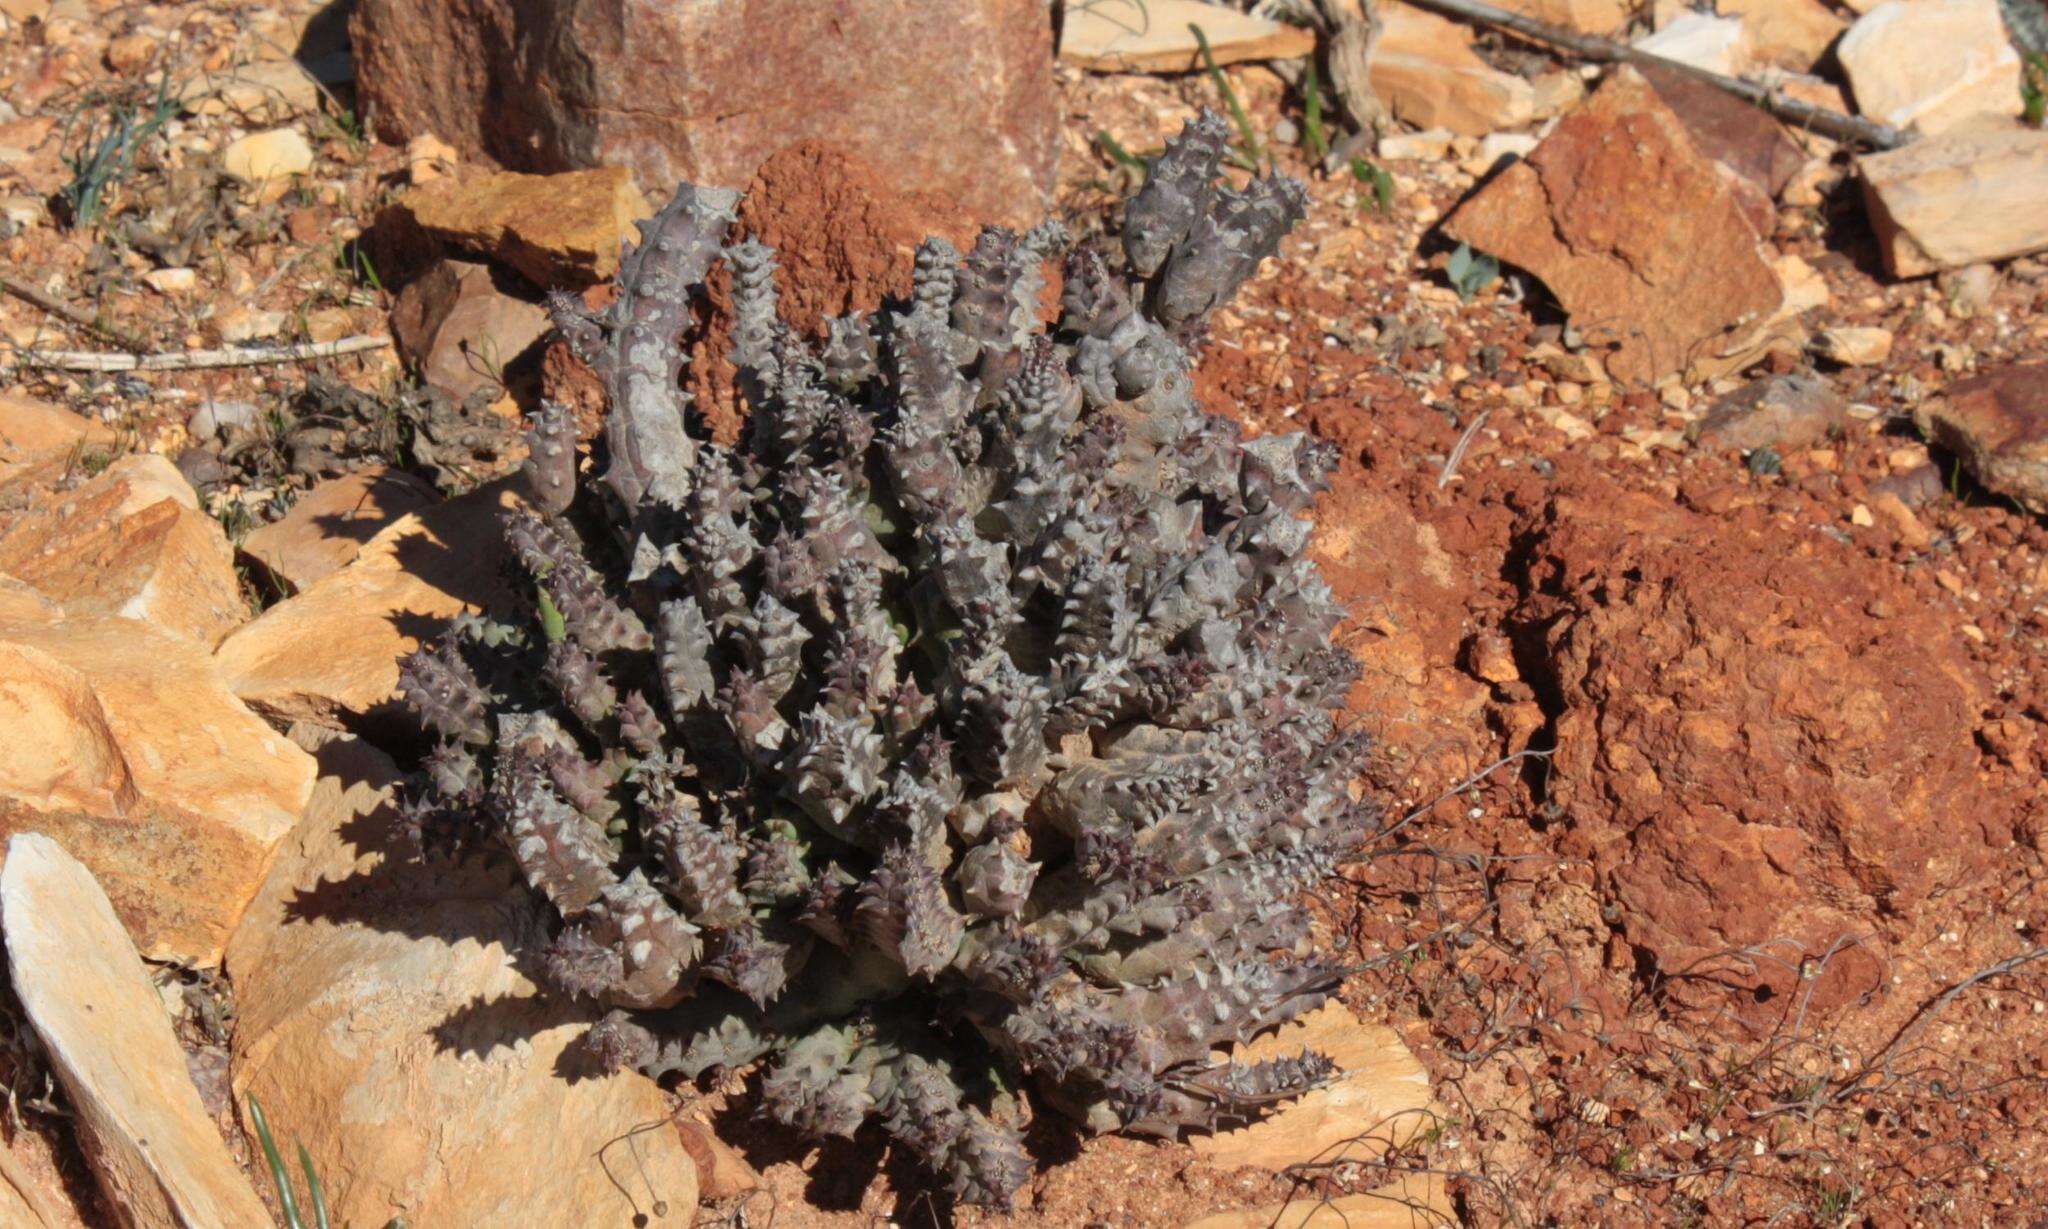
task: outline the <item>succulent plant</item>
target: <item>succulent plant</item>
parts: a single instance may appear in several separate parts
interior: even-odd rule
[[[965,258],[939,238],[919,249],[910,300],[802,339],[777,319],[775,253],[755,241],[727,245],[734,195],[684,186],[623,261],[616,304],[598,316],[558,298],[556,323],[610,391],[598,483],[578,485],[575,442],[562,410],[540,414],[527,473],[532,508],[508,526],[531,607],[467,620],[404,663],[403,693],[437,738],[412,813],[427,843],[500,847],[561,921],[536,963],[545,984],[603,1011],[580,1045],[600,1065],[688,1075],[761,1062],[765,1110],[814,1135],[850,1135],[871,1122],[944,1175],[963,1202],[1007,1204],[1029,1173],[1019,1131],[1034,1106],[1055,1108],[1089,1128],[1162,1134],[1241,1123],[1331,1077],[1323,1055],[1239,1065],[1213,1056],[1324,1002],[1340,971],[1309,948],[1300,892],[1359,846],[1376,812],[1354,795],[1364,744],[1335,720],[1356,665],[1328,640],[1341,612],[1306,553],[1309,505],[1335,463],[1332,450],[1299,434],[1250,439],[1194,405],[1190,357],[1208,314],[1252,274],[1305,209],[1300,185],[1268,177],[1235,189],[1216,182],[1229,131],[1213,114],[1189,124],[1128,206],[1121,247],[1072,245],[1061,226],[985,231]],[[744,440],[726,449],[692,428],[677,378],[692,299],[719,258],[733,273],[733,354],[751,410]],[[1065,261],[1058,320],[1044,324],[1045,265]]]

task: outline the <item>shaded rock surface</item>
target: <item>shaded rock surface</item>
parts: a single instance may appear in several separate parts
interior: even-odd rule
[[[431,485],[407,472],[374,466],[322,482],[304,494],[283,517],[248,534],[240,549],[297,592],[357,559],[366,543],[399,517],[431,507],[439,498]]]
[[[133,617],[210,647],[248,618],[249,611],[234,569],[233,552],[219,523],[199,509],[197,496],[169,460],[156,454],[122,457],[84,485],[43,502],[0,532],[0,570],[40,590],[74,616],[111,615]]]
[[[60,1187],[53,1174],[39,1171],[25,1154],[28,1140],[24,1134],[18,1133],[11,1139],[0,1141],[0,1224],[21,1229],[91,1229],[74,1202]]]
[[[1551,289],[1589,343],[1614,347],[1606,369],[1620,381],[1652,381],[1731,347],[1779,309],[1785,295],[1731,187],[1641,75],[1624,67],[1556,128],[1530,156],[1505,170],[1445,221],[1447,234],[1530,271]]]
[[[1706,517],[1644,494],[1599,503],[1561,498],[1549,511],[1531,569],[1532,593],[1525,626],[1541,629],[1555,707],[1557,749],[1549,791],[1574,833],[1564,847],[1591,860],[1620,911],[1626,940],[1661,974],[1756,989],[1761,1002],[1806,984],[1820,1010],[1876,989],[1883,977],[1886,919],[1910,915],[1944,885],[1983,865],[2011,839],[2011,820],[1980,788],[1974,735],[1984,697],[1955,628],[1934,608],[1903,608],[1853,549],[1819,537],[1787,539],[1766,513]],[[1751,561],[1770,557],[1781,564],[1759,573]]]
[[[864,0],[842,5],[803,0],[365,0],[352,19],[358,88],[385,135],[396,142],[431,131],[470,159],[491,158],[514,170],[545,171],[612,165],[630,167],[647,190],[664,193],[678,181],[737,188],[779,147],[806,138],[825,139],[892,171],[906,188],[939,192],[984,219],[1027,225],[1041,217],[1049,198],[1057,150],[1058,103],[1053,89],[1052,21],[1043,0]]]
[[[1674,69],[1646,65],[1639,71],[1683,123],[1699,151],[1753,185],[1761,196],[1764,220],[1770,220],[1772,201],[1806,161],[1806,154],[1768,113],[1714,86]]]
[[[220,683],[201,647],[132,619],[89,618],[0,622],[0,836],[33,831],[55,837],[96,873],[145,955],[202,965],[217,964],[227,935],[268,870],[276,848],[297,820],[312,787],[312,760],[240,704]]]
[[[422,380],[459,401],[480,390],[504,388],[508,369],[552,327],[542,305],[505,291],[490,266],[443,259],[400,290],[392,312],[393,335],[403,357],[417,369]]]
[[[545,940],[546,924],[533,906],[507,888],[502,869],[482,862],[426,865],[416,861],[391,799],[400,774],[383,754],[354,739],[300,729],[321,765],[314,801],[229,948],[239,1013],[232,1054],[237,1101],[259,1096],[276,1133],[305,1144],[326,1184],[336,1224],[381,1225],[397,1215],[416,1225],[687,1226],[698,1202],[695,1171],[657,1085],[635,1073],[588,1079],[571,1070],[563,1051],[582,1025],[560,1000],[541,1002],[513,955]]]
[[[48,837],[30,833],[11,838],[0,879],[0,919],[14,988],[76,1116],[79,1136],[97,1178],[126,1223],[144,1229],[183,1229],[192,1225],[228,1229],[272,1229],[272,1218],[234,1161],[199,1098],[155,988],[119,918],[89,871]]]
[[[345,718],[381,713],[396,691],[399,658],[439,631],[457,615],[504,599],[499,590],[503,549],[499,516],[518,499],[509,484],[499,483],[394,521],[364,544],[356,559],[267,611],[223,642],[214,661],[232,691],[260,712],[286,720],[308,719],[338,727]]]
[[[1936,445],[1959,455],[1974,477],[1988,489],[2014,499],[2037,515],[2048,515],[2048,364],[2015,364],[1958,383],[1917,410],[1915,420]]]

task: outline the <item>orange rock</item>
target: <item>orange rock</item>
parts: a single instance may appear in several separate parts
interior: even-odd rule
[[[68,450],[79,445],[110,444],[114,434],[103,425],[61,407],[30,399],[0,394],[0,465],[12,465],[45,454]]]
[[[55,836],[99,876],[139,945],[149,956],[201,965],[217,964],[227,934],[269,868],[274,849],[295,824],[312,786],[312,761],[225,691],[200,646],[137,621],[113,618],[53,619],[0,623],[0,687],[10,699],[0,715],[0,836],[33,830]]]
[[[1741,18],[1747,46],[1753,59],[1797,71],[1809,69],[1819,61],[1838,37],[1848,28],[1848,24],[1818,0],[1721,0],[1716,11]]]
[[[428,508],[439,500],[433,487],[409,474],[376,466],[322,482],[300,498],[283,517],[250,533],[240,547],[296,592],[349,564],[360,554],[364,543],[401,516]]]
[[[201,511],[191,487],[165,457],[145,453],[116,460],[103,473],[72,492],[52,497],[0,533],[0,571],[26,582],[60,604],[71,615],[114,615],[141,620],[210,647],[247,619],[249,611],[234,569],[233,552],[219,523]]]
[[[399,659],[458,615],[502,600],[500,572],[503,556],[501,515],[518,497],[502,482],[395,521],[366,543],[357,558],[246,625],[222,643],[215,659],[230,689],[260,712],[288,720],[304,719],[338,728],[344,719],[378,713],[395,698]]]
[[[1332,1057],[1341,1073],[1332,1084],[1305,1095],[1266,1118],[1240,1128],[1189,1140],[1196,1153],[1219,1168],[1253,1167],[1279,1171],[1301,1164],[1376,1160],[1435,1122],[1428,1074],[1390,1028],[1363,1025],[1341,1004],[1333,1002],[1233,1052],[1229,1057],[1243,1064],[1299,1055],[1305,1047]]]
[[[1369,61],[1370,83],[1397,119],[1420,129],[1444,128],[1462,135],[1479,136],[1529,123],[1536,111],[1535,89],[1528,80],[1492,68],[1471,49],[1472,35],[1466,28],[1433,13],[1392,2],[1380,8],[1383,30]]]
[[[1448,235],[1534,273],[1550,288],[1589,342],[1615,347],[1606,368],[1619,381],[1652,381],[1737,342],[1779,309],[1786,297],[1730,184],[1695,144],[1682,123],[1639,73],[1623,67],[1577,111],[1567,115],[1529,157],[1506,169],[1443,224]]]
[[[622,245],[638,238],[631,224],[652,214],[649,206],[626,167],[617,166],[547,175],[471,170],[412,189],[393,207],[434,241],[497,259],[543,288],[569,283],[583,285],[607,280],[617,272]]]

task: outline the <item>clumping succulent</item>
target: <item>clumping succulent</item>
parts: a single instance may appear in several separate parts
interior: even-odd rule
[[[946,1178],[962,1202],[1005,1205],[1029,1176],[1020,1130],[1035,1107],[1056,1109],[1089,1129],[1168,1134],[1240,1123],[1331,1078],[1321,1054],[1239,1064],[1216,1055],[1326,1001],[1340,970],[1310,948],[1301,892],[1360,846],[1376,812],[1357,796],[1363,741],[1335,719],[1356,667],[1328,638],[1341,613],[1306,552],[1309,505],[1335,463],[1331,449],[1298,434],[1249,439],[1194,404],[1190,357],[1208,316],[1269,256],[1305,208],[1299,184],[1267,177],[1236,189],[1217,182],[1228,128],[1204,115],[1158,156],[1114,243],[1075,246],[1060,226],[985,231],[965,258],[939,238],[919,249],[910,299],[803,339],[778,320],[775,254],[757,242],[726,243],[736,197],[684,186],[623,261],[616,304],[598,315],[558,298],[556,324],[608,387],[611,413],[594,462],[602,480],[582,486],[566,414],[541,413],[526,474],[531,508],[507,529],[531,606],[468,619],[405,661],[402,692],[437,739],[411,803],[423,841],[501,849],[561,921],[534,965],[546,986],[594,1005],[582,1053],[605,1067],[689,1075],[759,1063],[764,1110],[806,1133],[848,1136],[871,1122]],[[751,416],[736,447],[714,445],[685,415],[679,339],[709,268],[723,258],[733,275],[732,351]],[[1058,319],[1047,325],[1045,265],[1064,260]]]

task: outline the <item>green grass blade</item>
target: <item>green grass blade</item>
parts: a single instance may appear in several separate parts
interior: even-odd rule
[[[1096,143],[1114,163],[1141,171],[1146,169],[1145,161],[1131,153],[1107,131],[1098,131],[1095,138]]]
[[[1303,131],[1306,145],[1316,164],[1320,166],[1329,156],[1330,148],[1323,121],[1321,84],[1315,60],[1312,55],[1308,60],[1303,86],[1304,100],[1304,120]]]
[[[1257,163],[1262,156],[1262,147],[1255,130],[1241,102],[1217,63],[1205,33],[1197,23],[1190,23],[1189,28],[1197,41],[1199,52],[1207,73],[1216,87],[1238,127],[1246,151],[1242,156],[1249,164],[1248,169],[1256,171]]]
[[[289,1173],[276,1145],[266,1117],[258,1099],[252,1094],[249,1099],[250,1113],[259,1144],[276,1187],[288,1229],[304,1229],[303,1223]]]
[[[325,1194],[311,1157],[304,1145],[300,1144],[298,1148],[298,1156],[308,1184],[308,1197],[313,1207],[317,1229],[331,1229],[330,1217]]]

